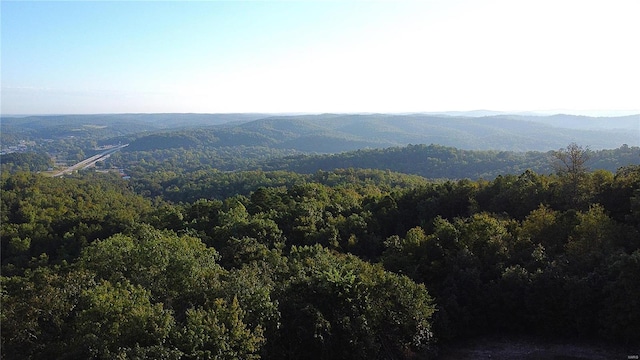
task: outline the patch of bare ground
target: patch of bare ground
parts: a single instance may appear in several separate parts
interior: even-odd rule
[[[568,342],[558,342],[533,338],[486,337],[469,340],[448,345],[443,348],[438,359],[443,360],[469,360],[474,359],[509,360],[513,359],[532,360],[619,360],[637,359],[640,354],[640,346],[621,346],[617,347],[605,344]]]

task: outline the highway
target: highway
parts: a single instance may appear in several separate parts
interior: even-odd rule
[[[53,175],[55,177],[63,176],[63,175],[92,166],[98,161],[103,160],[110,156],[113,153],[129,145],[130,144],[123,144],[125,145],[120,145],[106,150],[98,154],[83,160]]]

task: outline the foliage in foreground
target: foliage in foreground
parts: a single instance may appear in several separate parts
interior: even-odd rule
[[[54,358],[253,359],[428,358],[438,342],[491,333],[519,333],[587,339],[602,338],[629,344],[640,342],[640,285],[635,276],[640,270],[640,167],[626,167],[615,173],[600,171],[543,176],[530,171],[486,181],[429,182],[372,171],[348,170],[303,177],[288,173],[260,173],[275,186],[243,182],[243,173],[233,174],[237,179],[216,189],[229,189],[225,196],[206,196],[212,179],[201,177],[207,184],[178,203],[137,195],[135,186],[117,178],[90,174],[75,178],[61,179],[21,173],[2,178],[2,346],[4,358]],[[236,195],[234,182],[245,185],[246,195]]]

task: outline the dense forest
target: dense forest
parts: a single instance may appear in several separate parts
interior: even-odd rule
[[[264,114],[114,114],[110,115],[41,116],[2,118],[0,135],[2,140],[2,171],[46,171],[52,168],[61,169],[98,153],[106,146],[129,145],[96,165],[98,169],[123,169],[136,180],[157,172],[172,173],[180,176],[195,172],[260,170],[267,171],[281,170],[309,174],[343,168],[370,168],[418,175],[431,179],[493,179],[500,175],[519,174],[529,169],[541,174],[552,174],[553,151],[571,142],[589,144],[591,169],[603,169],[612,172],[623,166],[640,164],[639,116],[608,118],[595,118],[564,115],[546,116],[500,115],[473,117],[427,114],[392,115],[386,114],[336,114],[271,116]]]
[[[128,147],[95,165],[98,170],[123,169],[137,182],[149,182],[149,178],[162,176],[164,181],[191,182],[193,177],[202,177],[204,172],[213,177],[220,176],[220,172],[255,171],[286,171],[312,175],[320,171],[332,171],[336,169],[361,168],[385,170],[416,175],[430,179],[454,179],[491,180],[501,175],[516,174],[529,170],[542,174],[550,174],[555,172],[553,165],[554,151],[541,152],[533,151],[528,152],[464,150],[436,145],[408,145],[410,146],[379,149],[366,149],[334,154],[312,155],[295,151],[256,146],[244,146],[185,148],[158,148],[151,150],[135,150]],[[588,168],[614,172],[619,168],[630,165],[640,165],[640,147],[624,145],[616,149],[588,150],[589,157]],[[34,152],[16,152],[0,156],[1,171],[12,173],[18,171],[46,172],[56,165],[47,151]],[[58,154],[57,158],[67,159],[66,164],[72,164],[97,153],[81,143],[64,142],[49,145],[49,150]]]
[[[0,117],[0,141],[3,146],[17,145],[21,141],[34,141],[40,144],[44,141],[71,139],[97,143],[131,143],[131,150],[145,151],[180,147],[190,149],[205,147],[254,146],[308,153],[334,153],[369,148],[401,147],[410,144],[435,144],[467,150],[544,151],[560,148],[571,142],[587,144],[594,150],[617,148],[623,144],[640,146],[638,135],[640,115],[604,118],[563,115],[545,116],[499,115],[473,117],[461,115],[425,114],[326,114],[306,115],[230,114],[109,114],[105,115],[77,115],[10,117]]]
[[[636,277],[640,270],[640,166],[626,166],[615,171],[587,171],[581,147],[556,152],[557,166],[554,174],[540,174],[530,170],[489,180],[430,180],[420,177],[379,170],[346,169],[305,174],[282,171],[199,172],[174,178],[161,172],[142,181],[127,181],[112,173],[86,172],[60,179],[32,173],[2,173],[1,187],[2,275],[2,350],[4,359],[55,358],[271,359],[436,358],[441,345],[480,335],[509,333],[578,340],[604,340],[630,348],[640,343],[640,284]]]
[[[305,173],[313,173],[320,170],[328,171],[333,169],[357,167],[386,170],[417,175],[432,179],[493,179],[499,175],[518,174],[528,170],[533,170],[539,173],[549,174],[555,171],[553,165],[554,151],[542,152],[534,151],[522,152],[485,150],[481,151],[464,150],[432,144],[433,145],[413,145],[380,149],[368,149],[336,154],[318,155],[297,155],[274,158],[256,166],[266,170],[286,170]],[[633,164],[640,164],[640,147],[631,147],[624,145],[616,149],[588,151],[589,167],[593,169],[601,169],[614,172],[620,167]]]
[[[442,115],[320,115],[268,116],[264,114],[126,114],[114,115],[2,118],[3,153],[0,157],[1,347],[5,359],[437,359],[445,348],[476,337],[506,334],[564,341],[602,342],[637,353],[640,337],[640,217],[640,148],[632,128],[638,117],[616,118],[617,129],[608,118],[499,116],[476,118]],[[115,145],[129,145],[99,160],[93,167],[62,177],[52,177],[62,169]],[[581,147],[567,139],[584,139],[595,147]],[[554,122],[565,121],[571,126],[559,131]]]
[[[205,147],[192,149],[179,147],[171,149],[137,150],[128,147],[124,150],[113,155],[104,165],[108,168],[124,168],[136,179],[147,177],[151,173],[157,172],[172,173],[177,177],[184,177],[186,182],[192,176],[201,176],[201,172],[258,170],[269,171],[289,171],[299,173],[312,174],[318,171],[329,171],[348,168],[363,168],[384,170],[417,175],[431,179],[493,179],[499,175],[518,174],[529,169],[544,174],[550,174],[556,171],[553,166],[554,151],[543,152],[531,151],[527,152],[464,150],[436,145],[410,145],[403,147],[396,147],[380,149],[365,149],[334,154],[313,155],[290,152],[267,147],[252,147],[244,146],[213,148]],[[618,168],[629,165],[640,165],[640,147],[624,145],[616,149],[588,151],[589,168],[615,172]]]

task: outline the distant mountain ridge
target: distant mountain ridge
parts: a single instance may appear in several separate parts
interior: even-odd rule
[[[383,148],[413,144],[435,144],[470,150],[544,151],[561,148],[572,142],[595,149],[614,149],[624,144],[640,146],[640,115],[604,118],[568,115],[541,116],[497,114],[476,117],[455,115],[417,114],[313,114],[291,115],[242,114],[108,114],[98,115],[35,116],[23,118],[2,118],[1,128],[3,141],[6,134],[22,134],[30,139],[72,136],[82,136],[107,141],[120,137],[132,145],[127,151],[179,147],[261,146],[282,149],[289,149],[311,153],[334,153],[369,148]],[[180,137],[179,141],[171,141],[173,137]]]
[[[606,118],[609,122],[626,129],[607,128],[577,129],[576,117],[556,116],[543,118],[511,115],[500,115],[481,117],[462,117],[415,114],[403,115],[375,114],[322,114],[318,115],[273,116],[221,127],[185,129],[184,133],[196,139],[193,146],[234,146],[234,144],[264,146],[314,153],[334,153],[369,148],[383,148],[413,144],[434,144],[472,150],[546,151],[563,147],[572,142],[595,149],[617,148],[623,144],[640,145],[640,132],[628,129],[633,123],[634,117]],[[597,118],[578,118],[587,122],[602,121]],[[567,127],[559,127],[564,120],[571,121]],[[254,139],[255,143],[246,140]],[[214,138],[219,140],[209,141]]]
[[[80,115],[38,115],[21,117],[15,116],[0,116],[0,134],[19,134],[26,137],[43,139],[50,138],[73,136],[89,136],[97,138],[104,138],[171,129],[176,129],[239,123],[254,120],[268,116],[268,114],[191,114],[187,113],[181,114],[102,114]]]
[[[557,114],[555,115],[540,117],[528,117],[533,121],[557,127],[576,129],[615,129],[636,131],[639,136],[640,134],[640,115],[634,115],[611,117],[591,117],[575,115]]]

